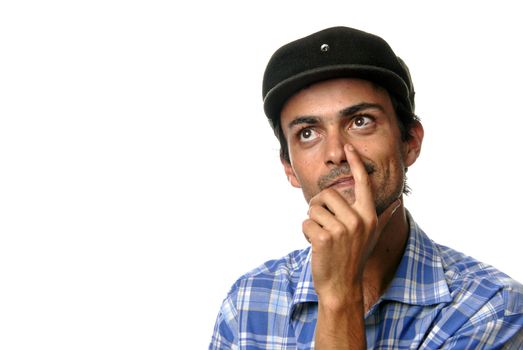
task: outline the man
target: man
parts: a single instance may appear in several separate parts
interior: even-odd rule
[[[279,260],[270,261],[240,278],[234,285],[224,301],[218,317],[210,349],[523,349],[523,287],[500,272],[454,250],[433,243],[417,225],[403,206],[402,194],[407,192],[405,173],[419,156],[424,134],[423,128],[414,113],[414,91],[408,69],[382,38],[350,28],[338,27],[327,29],[285,45],[275,52],[266,68],[263,85],[264,110],[281,144],[281,160],[290,185],[301,188],[309,205],[308,217],[301,228],[311,247],[294,252]]]

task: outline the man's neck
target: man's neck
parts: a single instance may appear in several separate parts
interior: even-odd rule
[[[365,303],[365,311],[368,311],[378,300],[381,295],[385,292],[393,278],[404,253],[405,247],[408,239],[409,227],[405,209],[402,204],[396,211],[381,234],[376,246],[365,267],[363,281],[363,287]]]

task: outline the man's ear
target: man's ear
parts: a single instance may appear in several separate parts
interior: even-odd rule
[[[411,128],[409,132],[409,139],[403,143],[405,146],[404,153],[405,164],[407,168],[412,165],[416,161],[420,154],[424,135],[424,130],[422,124],[417,120]]]
[[[297,178],[290,162],[282,158],[280,159],[284,168],[285,173],[289,182],[290,182],[292,186],[297,188],[301,188],[300,182],[299,182]]]

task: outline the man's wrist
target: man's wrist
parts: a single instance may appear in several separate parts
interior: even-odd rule
[[[362,283],[357,283],[347,287],[346,290],[327,293],[318,293],[318,305],[326,312],[333,313],[337,313],[349,309],[353,310],[358,307],[363,305],[364,301]]]

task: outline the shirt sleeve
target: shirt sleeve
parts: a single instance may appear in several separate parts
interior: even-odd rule
[[[209,350],[234,350],[238,349],[238,325],[237,312],[229,295],[224,301],[222,305],[216,321],[213,334],[209,348]]]

